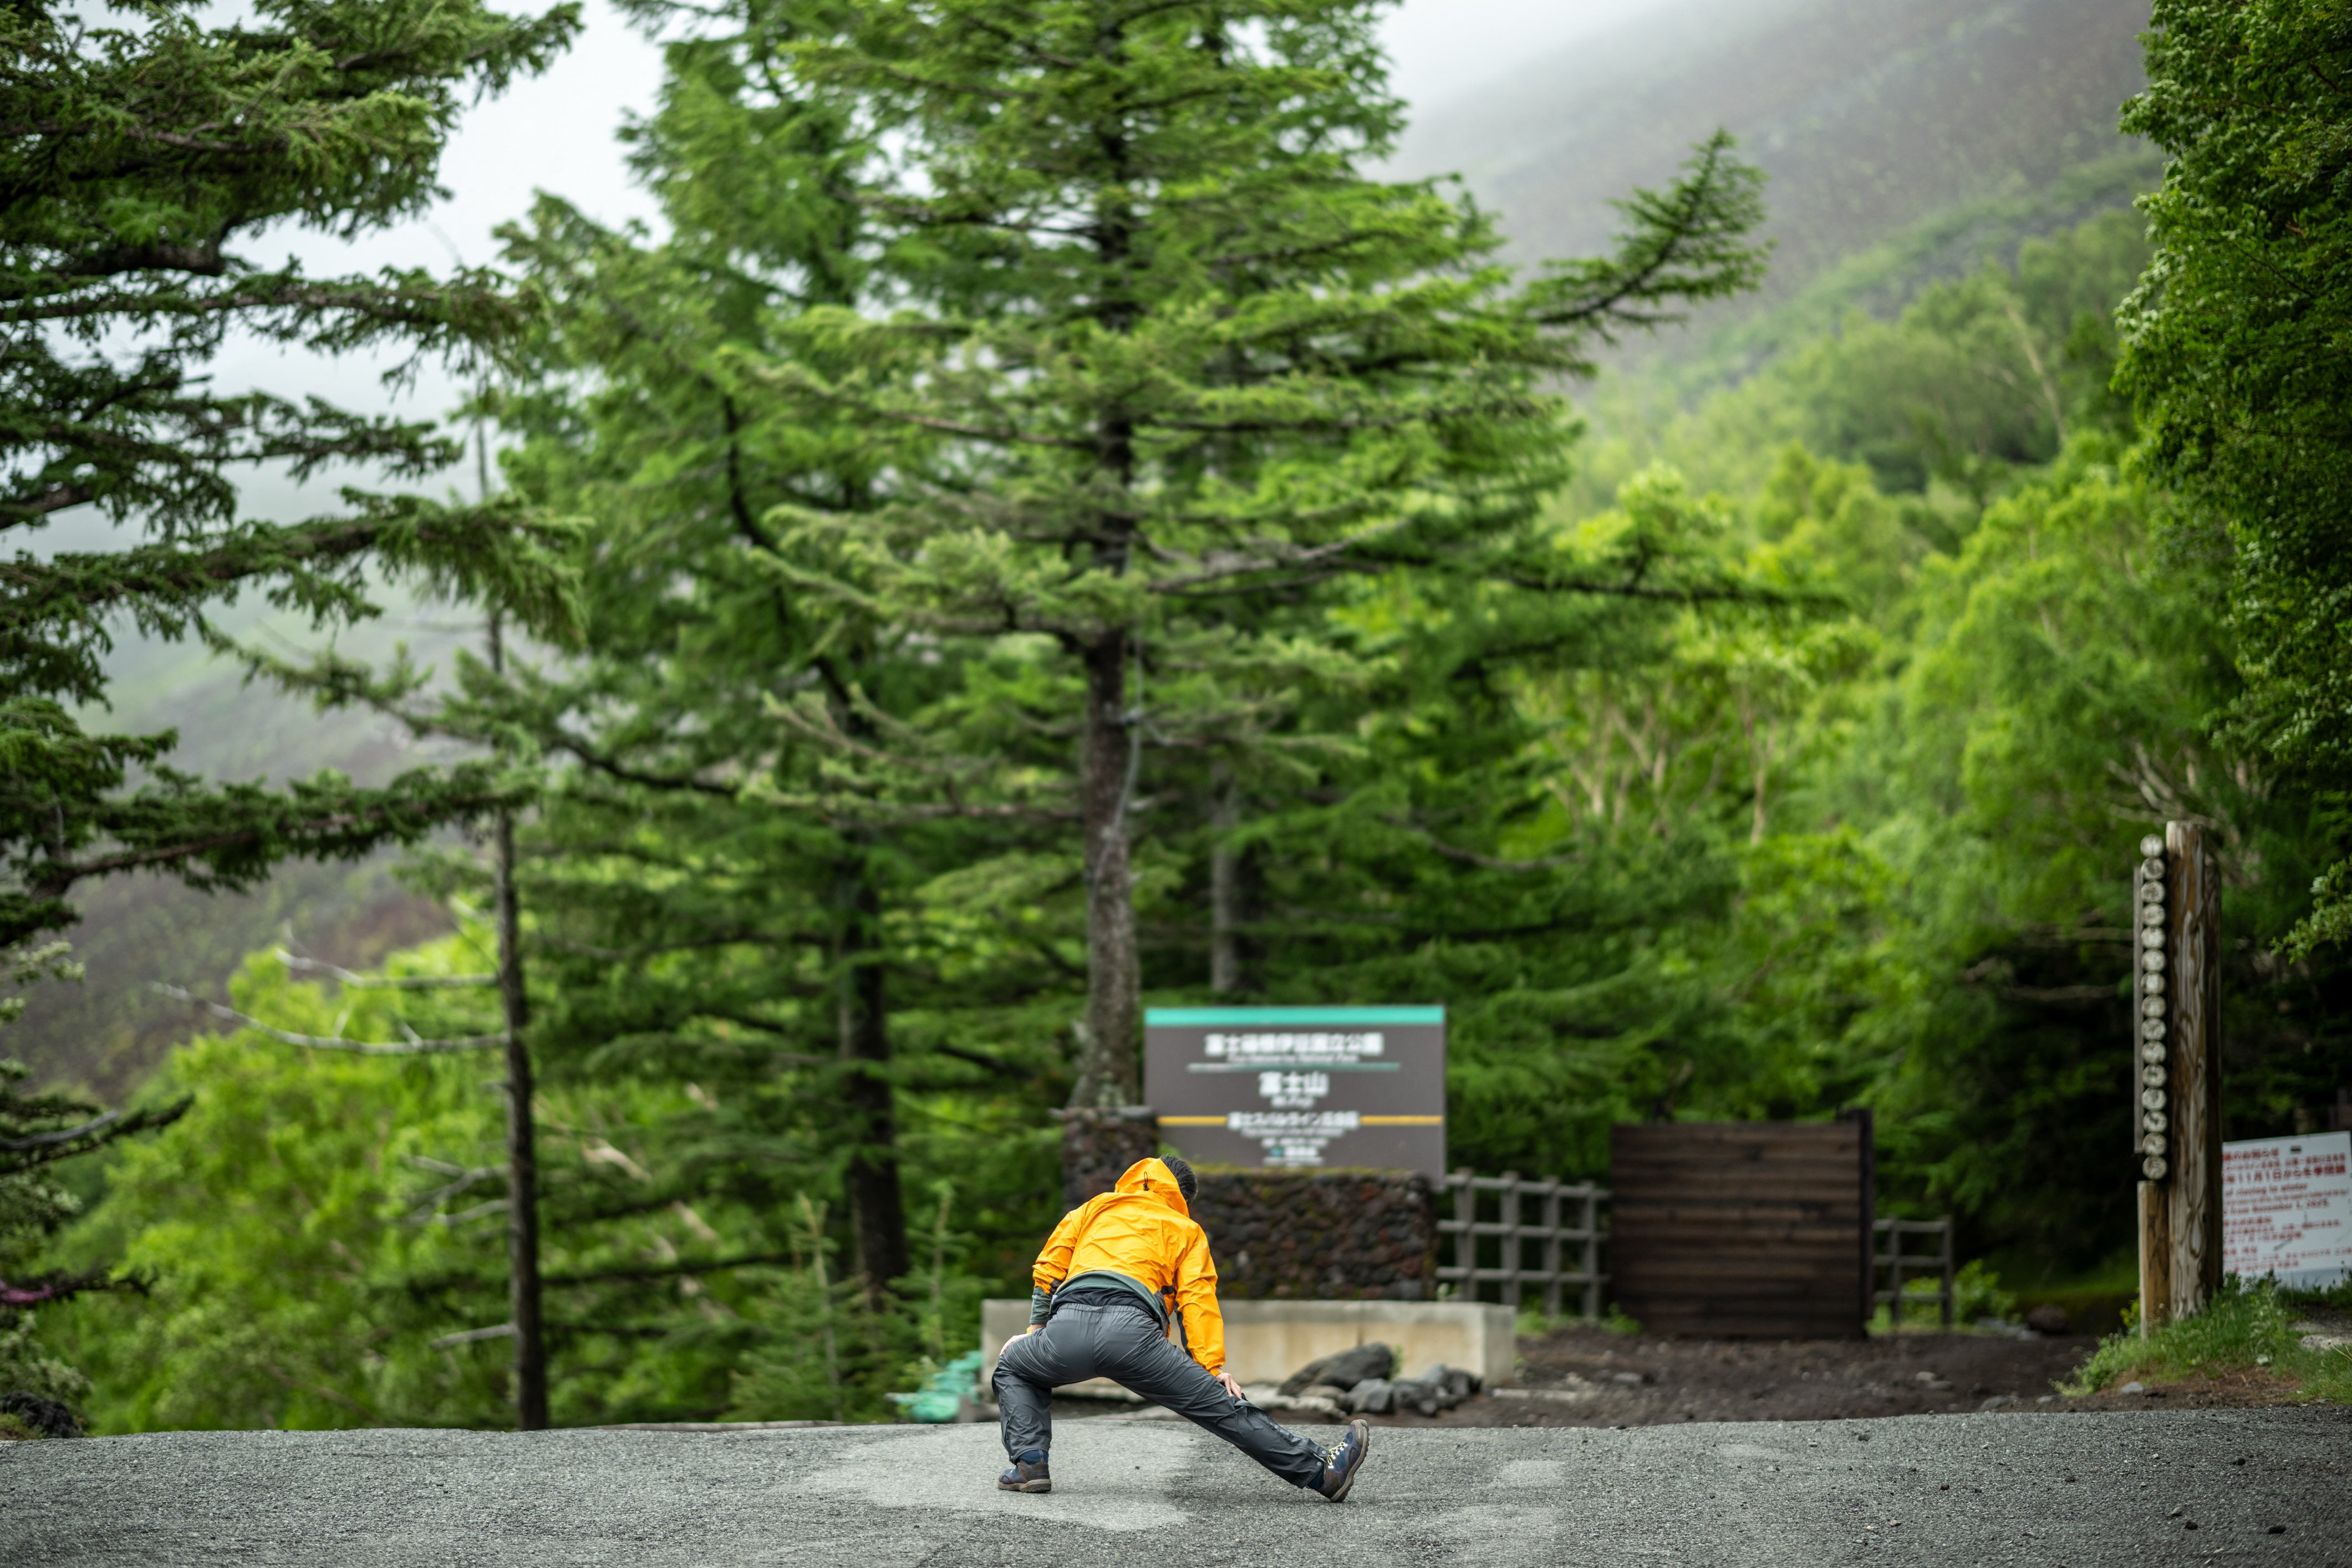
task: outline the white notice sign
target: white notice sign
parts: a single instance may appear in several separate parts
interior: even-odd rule
[[[2224,1143],[2222,1170],[2224,1268],[2250,1281],[2273,1273],[2281,1285],[2299,1289],[2325,1289],[2352,1275],[2352,1132],[2338,1132]]]

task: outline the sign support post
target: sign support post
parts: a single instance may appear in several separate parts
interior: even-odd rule
[[[2140,843],[2144,858],[2136,880],[2135,1150],[2142,1158],[2138,1197],[2141,1328],[2143,1334],[2204,1310],[2218,1291],[2222,1279],[2220,1017],[2220,882],[2206,829],[2200,824],[2171,821],[2161,837],[2151,835]]]

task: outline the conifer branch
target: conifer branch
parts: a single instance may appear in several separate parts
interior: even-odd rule
[[[0,1137],[0,1152],[19,1152],[67,1142],[100,1132],[121,1121],[125,1113],[120,1110],[104,1113],[80,1126],[17,1139]]]
[[[684,775],[654,773],[625,763],[599,751],[577,736],[560,731],[547,739],[549,744],[576,757],[598,772],[626,784],[667,792],[684,792],[730,800],[740,797],[742,787]]]
[[[1447,843],[1433,831],[1406,818],[1392,816],[1383,818],[1391,825],[1423,839],[1441,855],[1487,869],[1520,873],[1555,869],[1584,860],[1586,857],[1572,853],[1535,859],[1520,859],[1493,857]]]
[[[1633,230],[1612,258],[1556,266],[1528,292],[1523,306],[1531,321],[1546,327],[1580,329],[1612,343],[1620,328],[1650,329],[1680,321],[1686,312],[1666,308],[1666,300],[1688,302],[1726,297],[1755,286],[1763,276],[1770,247],[1748,241],[1763,216],[1761,173],[1735,155],[1733,136],[1720,129],[1696,148],[1677,182],[1663,194],[1641,189],[1617,206],[1633,221]]]
[[[92,1269],[79,1274],[56,1275],[18,1281],[0,1279],[0,1307],[20,1308],[37,1305],[60,1303],[81,1294],[104,1290],[125,1289],[144,1293],[145,1282],[137,1277],[110,1277],[106,1269]]]
[[[1332,572],[1285,580],[1298,584],[1319,581],[1341,569],[1344,558],[1375,542],[1392,535],[1408,526],[1408,520],[1401,517],[1317,546],[1297,547],[1272,541],[1258,542],[1250,548],[1256,552],[1213,552],[1196,557],[1166,549],[1139,534],[1146,549],[1162,561],[1193,567],[1188,574],[1152,579],[1148,585],[1153,593],[1184,593],[1239,577],[1263,576],[1264,573],[1332,563]]]

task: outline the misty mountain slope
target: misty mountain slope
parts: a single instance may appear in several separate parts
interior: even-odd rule
[[[2125,151],[2067,169],[2037,188],[2014,178],[1989,195],[1954,204],[1824,268],[1788,298],[1768,302],[1729,301],[1708,308],[1691,327],[1665,337],[1646,367],[1686,396],[1741,377],[1781,353],[1833,331],[1847,311],[1857,309],[1882,320],[1892,320],[1931,282],[1958,277],[1989,261],[2012,266],[2022,242],[2073,228],[2103,212],[2123,208],[2161,181],[2161,156],[2154,148],[2126,144]]]
[[[2138,33],[2147,25],[2147,0],[1693,0],[1544,58],[1422,120],[1407,133],[1393,167],[1407,176],[1457,172],[1498,215],[1516,259],[1586,255],[1606,247],[1616,224],[1609,202],[1637,185],[1659,185],[1696,141],[1726,125],[1767,174],[1774,264],[1759,302],[1788,300],[1843,260],[1957,207],[1998,198],[2012,205],[2084,165],[2109,163],[2135,150],[2115,129],[2119,104],[2143,84]],[[2080,220],[2080,202],[2060,201],[2045,226]]]
[[[284,941],[338,963],[363,968],[391,951],[446,931],[451,921],[439,906],[400,885],[391,872],[400,852],[387,850],[359,864],[287,862],[250,893],[205,895],[162,876],[132,875],[79,884],[70,897],[83,919],[63,934],[88,972],[81,984],[37,984],[20,1021],[0,1035],[0,1054],[24,1059],[39,1083],[85,1085],[110,1100],[121,1099],[204,1020],[150,989],[159,980],[225,998],[224,982],[250,952]],[[215,780],[283,782],[329,768],[376,785],[405,770],[450,759],[447,747],[418,745],[397,722],[364,710],[319,713],[309,702],[246,680],[239,666],[194,642],[145,637],[126,623],[115,626],[116,646],[106,660],[110,703],[79,715],[91,731],[139,734],[174,730],[180,739],[168,764]],[[478,642],[472,612],[417,602],[396,589],[380,595],[385,613],[334,639],[350,656],[380,662],[404,643],[416,661],[446,676],[458,646]],[[325,639],[250,594],[215,610],[213,624],[232,636],[296,658]],[[100,518],[69,513],[37,541],[45,550],[100,551],[121,543]],[[283,500],[258,487],[261,511],[291,510]]]

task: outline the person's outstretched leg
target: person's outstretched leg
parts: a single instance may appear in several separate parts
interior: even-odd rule
[[[1076,1329],[1067,1311],[1045,1328],[1006,1343],[991,1382],[999,1408],[1002,1438],[1012,1465],[999,1479],[1000,1489],[1041,1493],[1052,1489],[1047,1458],[1051,1441],[1050,1399],[1053,1387],[1095,1375],[1091,1366],[1084,1364],[1091,1336]]]
[[[1215,1379],[1137,1313],[1107,1314],[1100,1325],[1092,1360],[1098,1372],[1233,1444],[1277,1476],[1298,1487],[1313,1487],[1338,1500],[1351,1483],[1370,1431],[1350,1429],[1340,1485],[1336,1494],[1323,1486],[1330,1456],[1274,1421],[1255,1406],[1230,1395]]]

